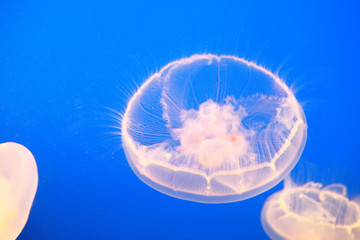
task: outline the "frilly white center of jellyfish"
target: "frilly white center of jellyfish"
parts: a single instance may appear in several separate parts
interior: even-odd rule
[[[204,167],[214,168],[219,166],[226,161],[236,162],[240,156],[244,155],[248,150],[249,145],[244,135],[244,132],[240,131],[240,124],[242,119],[246,114],[243,108],[234,111],[234,107],[230,104],[220,105],[211,100],[208,100],[200,105],[198,111],[193,109],[189,110],[183,110],[181,113],[181,120],[183,124],[183,128],[174,129],[173,132],[175,140],[180,140],[181,145],[178,148],[186,155],[194,155]]]

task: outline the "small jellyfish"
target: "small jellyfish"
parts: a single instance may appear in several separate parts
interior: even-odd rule
[[[122,137],[123,147],[130,166],[140,179],[157,190],[171,196],[192,201],[210,203],[221,203],[242,200],[260,194],[280,182],[295,166],[303,150],[307,134],[306,120],[302,109],[291,90],[280,78],[264,68],[243,59],[232,56],[205,55],[196,55],[169,63],[145,82],[130,99],[122,120]]]
[[[346,187],[341,184],[334,184],[323,187],[320,183],[309,182],[302,186],[286,188],[283,190],[274,194],[267,199],[262,210],[261,219],[262,225],[265,231],[271,239],[275,240],[279,239],[300,240],[306,240],[310,239],[315,240],[355,240],[360,239],[360,205],[354,201],[350,201],[346,196]]]
[[[33,156],[29,150],[20,144],[8,142],[9,143],[0,144],[0,239],[16,239],[24,227],[27,221],[37,188],[38,178],[37,166]]]

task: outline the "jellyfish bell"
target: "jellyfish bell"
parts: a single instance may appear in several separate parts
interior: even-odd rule
[[[0,144],[0,239],[16,239],[26,224],[36,192],[38,181],[38,176],[36,163],[33,156],[29,150],[20,144],[8,142],[6,143]]]
[[[346,187],[341,184],[334,184],[324,187],[318,183],[310,182],[302,186],[286,188],[283,190],[274,194],[267,199],[262,210],[261,217],[262,226],[270,238],[276,240],[282,239],[301,240],[313,239],[316,240],[335,240],[339,239],[346,240],[353,240],[360,239],[360,205],[357,203],[348,199],[346,195]]]
[[[148,185],[168,195],[197,202],[218,203],[242,200],[259,194],[274,186],[284,178],[296,164],[304,148],[307,132],[306,120],[302,109],[292,92],[281,79],[269,71],[251,62],[232,56],[205,55],[196,55],[171,62],[147,80],[130,99],[122,121],[122,142],[128,162],[138,177]]]

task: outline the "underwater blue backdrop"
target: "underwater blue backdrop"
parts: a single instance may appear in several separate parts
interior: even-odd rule
[[[145,1],[5,1],[0,2],[0,142],[16,142],[24,145],[33,153],[38,164],[39,184],[29,220],[18,239],[268,239],[260,224],[260,212],[266,198],[282,188],[282,183],[260,195],[244,201],[226,204],[201,204],[176,199],[155,191],[140,181],[130,169],[121,147],[121,139],[111,110],[123,112],[129,97],[145,79],[171,61],[197,53],[231,54],[253,61],[277,73],[292,87],[303,106],[308,123],[308,138],[304,152],[292,174],[296,182],[318,181],[325,184],[342,183],[347,185],[350,199],[360,195],[360,46],[360,3],[356,1]]]

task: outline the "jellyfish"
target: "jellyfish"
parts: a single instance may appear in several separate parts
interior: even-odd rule
[[[302,186],[288,187],[283,190],[274,194],[267,199],[262,210],[261,217],[262,226],[270,238],[276,240],[280,239],[303,240],[313,239],[314,240],[353,240],[360,239],[360,206],[357,202],[349,200],[346,195],[347,190],[345,186],[341,184],[332,184],[324,187],[319,183],[309,182]]]
[[[37,166],[33,156],[29,150],[20,144],[10,142],[6,143],[0,144],[0,239],[16,239],[24,227],[27,221],[37,188],[38,180]]]
[[[142,181],[158,191],[177,198],[204,203],[222,203],[243,200],[262,193],[280,182],[295,166],[303,150],[307,134],[307,126],[304,112],[289,87],[276,75],[255,63],[233,56],[201,54],[171,62],[146,80],[130,99],[121,122],[123,148],[131,168]]]

